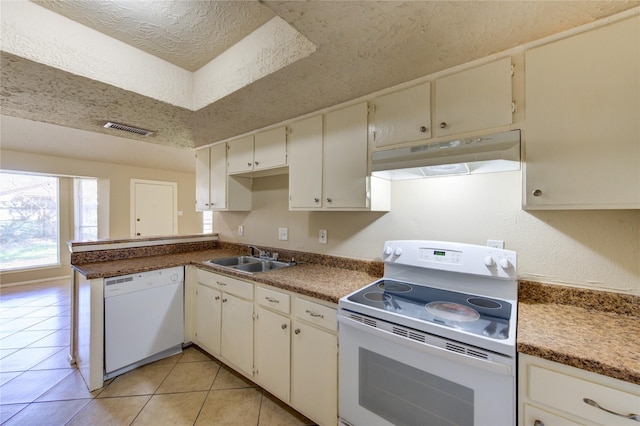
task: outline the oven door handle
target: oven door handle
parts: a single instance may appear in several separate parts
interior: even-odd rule
[[[462,363],[501,375],[510,376],[514,374],[513,366],[502,363],[495,362],[489,359],[482,359],[435,346],[425,342],[414,341],[394,334],[382,329],[369,326],[344,316],[338,315],[338,322],[345,326],[351,327],[369,334],[375,337],[384,339],[394,343],[403,345],[422,352],[428,353],[441,358],[448,359],[455,362]],[[497,357],[508,358],[508,357],[496,354]]]

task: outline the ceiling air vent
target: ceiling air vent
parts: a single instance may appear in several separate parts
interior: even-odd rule
[[[153,134],[153,132],[148,130],[138,128],[129,126],[122,124],[112,122],[108,122],[103,126],[106,128],[110,128],[128,132],[136,134],[143,136],[148,136]]]

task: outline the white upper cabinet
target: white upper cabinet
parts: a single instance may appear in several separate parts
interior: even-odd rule
[[[282,167],[287,165],[287,160],[286,127],[283,126],[228,142],[228,174],[246,173],[259,171],[270,170]]]
[[[500,60],[444,77],[435,80],[435,110],[434,129],[435,136],[439,137],[498,127],[512,124],[512,67],[510,58],[505,58]]]
[[[209,148],[196,150],[195,158],[196,162],[195,173],[196,171],[196,211],[210,210],[210,189],[209,185],[210,179],[210,152]]]
[[[254,135],[248,136],[233,140],[228,142],[227,171],[228,174],[247,172],[253,171],[254,165]]]
[[[526,102],[524,208],[529,209],[591,209],[640,208],[640,17],[636,16],[628,19],[538,47],[525,52]]]
[[[323,130],[323,116],[320,115],[293,123],[289,127],[289,209],[311,209],[322,208],[322,164],[323,140],[322,134]]]
[[[227,176],[227,143],[222,143],[203,149],[196,150],[196,211],[206,210],[223,211],[247,211],[251,210],[252,195],[251,190],[252,179],[244,177]]]
[[[291,210],[389,210],[389,182],[367,175],[368,160],[367,155],[367,103],[362,103],[290,124],[289,147],[289,190]]]
[[[371,138],[377,148],[431,138],[430,86],[430,82],[422,84],[375,98],[371,104],[372,124]]]

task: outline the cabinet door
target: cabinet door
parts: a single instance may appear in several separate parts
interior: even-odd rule
[[[322,144],[323,116],[319,115],[291,124],[288,147],[289,151],[289,209],[312,209],[321,207],[322,189]]]
[[[259,384],[285,402],[289,402],[290,374],[290,325],[291,321],[288,317],[275,313],[264,308],[258,306],[255,331],[256,354],[255,365],[255,373]]]
[[[242,138],[236,139],[227,143],[227,147],[228,151],[227,156],[227,160],[228,164],[227,169],[227,173],[229,174],[252,171],[254,159],[253,157],[254,151],[254,136],[250,135]]]
[[[276,167],[285,166],[287,161],[286,127],[281,127],[271,130],[255,134],[254,151],[254,170],[259,170],[268,169]]]
[[[227,177],[226,168],[227,164],[226,155],[226,143],[215,145],[210,148],[210,204],[212,209],[223,210],[227,208]]]
[[[220,356],[221,322],[221,292],[199,283],[196,286],[196,341],[199,346],[213,355]]]
[[[524,426],[580,426],[580,423],[574,422],[563,417],[553,414],[534,406],[525,403],[524,408]]]
[[[511,61],[509,57],[500,60],[452,75],[437,79],[435,83],[435,95],[436,105],[434,126],[436,136],[444,136],[508,125],[512,124],[512,90]]]
[[[363,103],[330,112],[325,115],[324,127],[325,131],[323,157],[323,205],[327,208],[367,208],[367,131],[367,103]]]
[[[337,342],[337,336],[301,322],[295,320],[292,338],[292,385],[291,398],[292,406],[316,422],[321,425],[337,425],[337,391],[338,387],[337,360],[338,347]]]
[[[198,211],[209,210],[210,197],[210,150],[208,149],[202,149],[196,150],[196,154],[195,158],[196,162],[196,210]]]
[[[221,355],[232,364],[252,377],[253,363],[253,303],[241,299],[227,293],[222,293],[222,320],[221,343]]]
[[[525,207],[529,209],[583,209],[640,208],[640,43],[640,16],[548,44],[525,52],[526,72],[525,193]]]
[[[376,147],[382,147],[430,138],[431,134],[430,99],[430,82],[416,86],[376,98],[372,103],[373,117],[373,131],[372,136]]]

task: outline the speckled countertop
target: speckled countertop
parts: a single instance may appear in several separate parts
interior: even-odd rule
[[[640,297],[613,293],[520,281],[519,292],[517,351],[640,385]],[[246,246],[216,241],[202,243],[187,243],[175,250],[175,246],[136,249],[110,250],[108,255],[103,252],[93,252],[72,254],[72,267],[89,279],[109,277],[190,264],[213,271],[269,285],[337,304],[340,298],[378,279],[383,273],[383,263],[290,251],[278,249],[281,259],[295,258],[299,263],[293,267],[250,275],[203,262],[211,259],[249,253]]]
[[[72,267],[89,279],[109,277],[137,273],[162,268],[192,264],[204,269],[258,282],[330,302],[337,303],[340,298],[380,278],[383,270],[381,262],[374,262],[320,255],[315,255],[279,250],[280,259],[287,260],[294,257],[298,263],[292,267],[250,275],[219,266],[205,263],[206,260],[248,253],[246,247],[223,243],[218,243],[219,247],[171,254],[166,254],[127,258],[120,258],[108,261],[100,256],[96,256],[102,260],[87,263],[73,264]]]
[[[640,385],[640,297],[599,291],[521,281],[519,288],[517,343],[518,352],[524,353]]]

